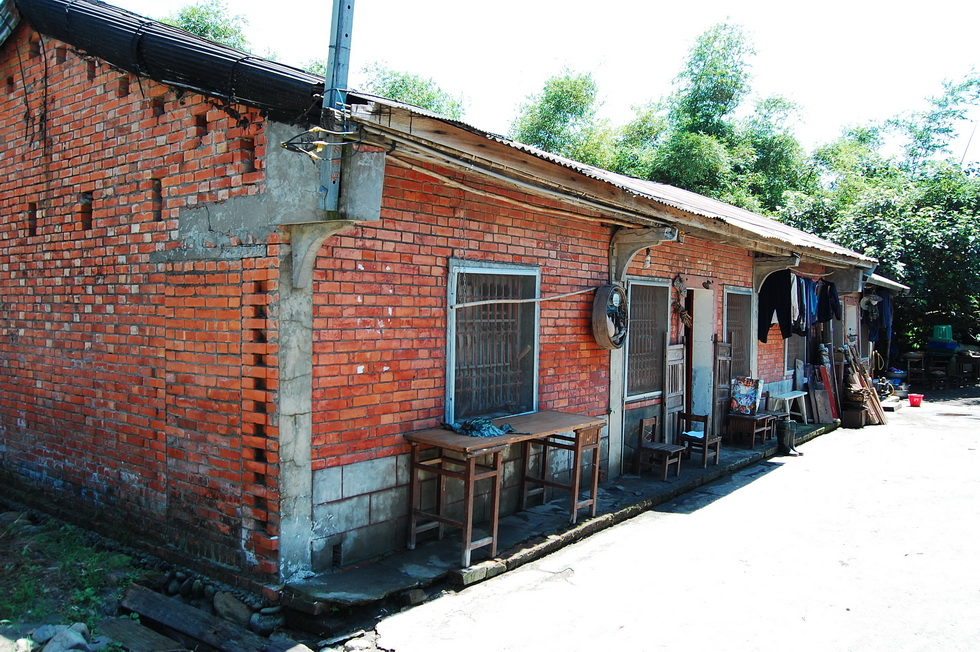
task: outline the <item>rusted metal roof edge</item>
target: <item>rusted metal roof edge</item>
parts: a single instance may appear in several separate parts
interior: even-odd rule
[[[479,128],[467,123],[440,115],[415,106],[371,94],[352,91],[351,96],[414,115],[435,120],[469,132],[496,143],[570,170],[597,181],[611,185],[639,199],[656,203],[696,217],[711,220],[706,224],[701,221],[686,225],[712,232],[711,222],[725,224],[729,236],[731,228],[741,233],[743,241],[767,241],[777,247],[834,263],[852,265],[868,269],[875,267],[876,260],[827,240],[785,224],[776,220],[718,200],[676,187],[626,176],[559,156]],[[643,210],[634,204],[628,206],[620,202],[619,208],[635,214]],[[663,214],[649,214],[649,220],[664,222]],[[685,225],[677,224],[683,230]]]

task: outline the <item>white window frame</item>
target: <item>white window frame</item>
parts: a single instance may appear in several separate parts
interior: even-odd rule
[[[642,279],[629,279],[627,287],[630,312],[632,312],[632,291],[635,286],[648,286],[666,288],[667,293],[663,318],[669,331],[671,323],[671,304],[670,282],[666,280]],[[627,335],[627,340],[625,348],[625,361],[623,373],[623,388],[625,400],[630,402],[659,397],[663,394],[663,390],[634,394],[630,394],[629,383],[631,329]],[[662,383],[666,380],[661,379]]]
[[[538,403],[540,363],[540,296],[541,277],[540,268],[487,261],[473,261],[457,259],[450,259],[448,286],[447,344],[446,367],[446,401],[445,418],[448,423],[455,422],[456,311],[453,307],[457,302],[457,285],[460,274],[511,275],[534,277],[534,303],[529,303],[533,310],[533,335],[532,404],[532,409],[525,413],[538,411]]]
[[[744,326],[748,344],[749,376],[756,377],[758,361],[757,336],[757,305],[756,296],[751,288],[733,287],[726,287],[723,306],[724,316],[724,330],[723,339],[734,346],[735,342],[728,342],[730,333],[729,324],[728,296],[734,294],[749,297],[749,309],[747,317],[748,321]],[[733,375],[736,375],[733,363]]]

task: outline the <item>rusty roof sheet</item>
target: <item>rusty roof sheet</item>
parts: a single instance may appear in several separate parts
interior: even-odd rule
[[[698,216],[717,221],[761,240],[767,240],[779,245],[820,251],[838,257],[852,260],[862,266],[875,267],[875,259],[773,219],[736,206],[677,187],[627,176],[575,161],[479,128],[465,122],[446,117],[418,107],[367,93],[352,90],[351,95],[454,125],[504,145],[570,169],[589,177],[615,186],[637,196]]]
[[[627,176],[558,156],[506,138],[488,133],[487,137],[509,146],[577,171],[587,176],[609,183],[633,194],[689,213],[721,222],[729,226],[749,233],[759,238],[793,246],[819,250],[834,255],[873,265],[876,260],[830,241],[806,232],[769,217],[682,188]]]

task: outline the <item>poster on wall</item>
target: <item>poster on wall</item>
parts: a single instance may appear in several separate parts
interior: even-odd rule
[[[737,377],[732,381],[731,398],[731,411],[737,413],[749,415],[753,415],[757,412],[761,398],[763,387],[763,381],[760,379],[755,379],[747,377]]]

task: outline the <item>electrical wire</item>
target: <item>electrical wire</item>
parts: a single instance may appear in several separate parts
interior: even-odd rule
[[[522,299],[508,299],[486,300],[451,305],[448,309],[455,310],[465,308],[485,305],[508,304],[537,303],[559,299],[595,291],[596,288],[588,288],[582,290],[545,297]]]

